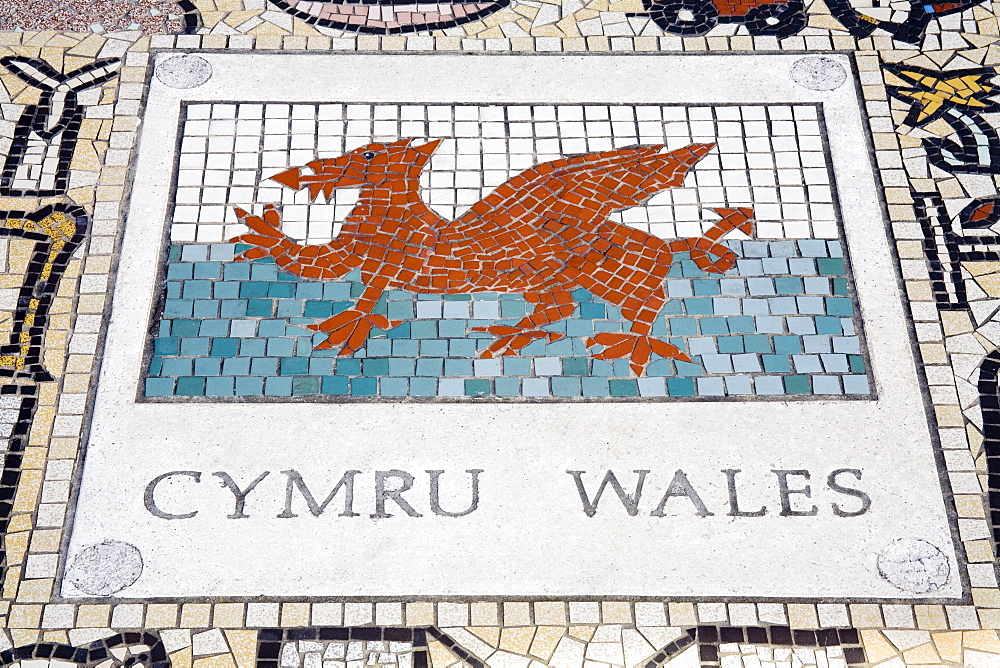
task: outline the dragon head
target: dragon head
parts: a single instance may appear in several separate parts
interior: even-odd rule
[[[417,179],[425,165],[442,140],[434,140],[418,146],[411,146],[413,139],[409,138],[390,143],[374,143],[355,149],[338,158],[313,160],[304,167],[294,168],[269,178],[296,190],[308,187],[312,200],[322,193],[328,198],[336,187],[362,187],[368,185],[380,185],[390,180],[400,180]],[[304,172],[305,167],[312,173]]]

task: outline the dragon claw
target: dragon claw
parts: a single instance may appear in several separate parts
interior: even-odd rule
[[[535,339],[547,338],[550,343],[563,338],[564,334],[538,329],[531,329],[505,325],[496,325],[492,326],[470,328],[470,331],[488,333],[500,337],[479,354],[483,358],[492,358],[496,355],[503,356],[513,356]]]
[[[691,358],[676,346],[647,335],[633,333],[603,332],[587,339],[586,344],[588,348],[597,345],[605,346],[604,350],[593,355],[595,359],[609,360],[614,359],[629,358],[632,371],[638,376],[642,376],[652,354],[669,359],[674,359],[687,362],[692,362]]]
[[[401,321],[392,321],[381,315],[367,313],[353,309],[348,309],[320,323],[306,325],[310,330],[327,333],[327,338],[314,347],[318,350],[331,349],[339,345],[342,346],[338,354],[342,356],[352,355],[362,347],[373,328],[388,330],[398,325]]]

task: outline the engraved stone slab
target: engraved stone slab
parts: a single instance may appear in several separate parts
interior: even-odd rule
[[[117,285],[69,549],[69,562],[102,541],[125,541],[142,553],[142,573],[118,597],[241,596],[717,596],[953,600],[963,595],[954,529],[946,515],[936,455],[901,299],[856,85],[805,87],[792,80],[797,56],[610,56],[599,70],[591,57],[503,57],[205,54],[214,76],[196,89],[177,89],[152,79]],[[624,230],[644,248],[663,248],[665,302],[641,333],[636,308],[618,304],[597,270],[582,276],[567,305],[510,355],[482,355],[500,336],[542,305],[511,291],[375,290],[369,268],[349,269],[351,253],[374,252],[359,241],[339,256],[366,195],[359,178],[395,155],[422,161],[418,196],[442,231],[508,181],[539,164],[604,151],[626,162],[642,152],[629,146],[661,145],[663,157],[697,143],[706,147],[678,185],[612,214],[601,229]],[[309,273],[269,247],[285,235],[285,249],[311,244],[336,277]],[[754,210],[752,227],[734,225],[705,258],[694,244],[742,208]],[[326,349],[350,309],[365,309],[372,328]],[[675,346],[640,363],[636,335]],[[855,71],[849,57],[831,54],[827,71]],[[63,596],[93,596],[65,577]],[[383,212],[378,229],[392,232],[400,219]],[[427,259],[443,251],[431,244],[414,256]],[[498,251],[480,250],[477,261],[493,262]]]

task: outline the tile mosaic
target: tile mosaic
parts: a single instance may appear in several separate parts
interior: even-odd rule
[[[470,629],[456,628],[455,636],[491,655],[489,661],[464,649],[467,661],[435,639],[428,642],[428,660],[441,666],[459,666],[475,660],[488,665],[599,668],[636,665],[629,657],[634,623],[650,624],[649,606],[659,606],[662,621],[640,630],[645,640],[633,646],[664,647],[678,637],[694,637],[666,625],[731,624],[736,627],[771,624],[807,627],[852,625],[859,629],[870,665],[994,665],[1000,652],[996,631],[972,630],[1000,626],[1000,599],[996,596],[994,528],[995,499],[981,490],[992,488],[994,394],[991,374],[1000,340],[996,319],[1000,287],[995,242],[993,204],[997,191],[995,177],[997,118],[994,111],[989,82],[998,59],[996,18],[989,3],[961,2],[932,5],[904,2],[887,5],[863,0],[728,6],[717,3],[594,2],[519,0],[510,3],[390,4],[299,3],[293,9],[255,0],[198,1],[197,13],[192,6],[163,3],[0,3],[0,30],[28,30],[0,33],[0,55],[47,63],[55,73],[72,72],[97,60],[122,58],[121,75],[81,93],[79,105],[84,111],[77,141],[67,135],[46,140],[29,136],[18,123],[32,104],[40,109],[32,118],[42,124],[56,120],[54,107],[39,99],[45,91],[5,72],[0,97],[0,152],[23,168],[19,185],[3,197],[0,206],[15,219],[39,222],[38,210],[56,203],[66,212],[82,207],[79,216],[93,235],[90,245],[80,244],[60,285],[50,288],[55,302],[47,315],[45,340],[31,344],[44,352],[43,370],[54,380],[10,376],[0,395],[0,441],[6,449],[4,474],[0,483],[6,574],[0,606],[0,659],[6,664],[62,663],[67,647],[87,650],[83,662],[107,663],[89,654],[117,630],[161,629],[171,664],[246,668],[255,663],[258,629],[280,626],[279,635],[307,625],[355,623],[387,626],[436,624],[442,621],[479,625]],[[872,131],[872,147],[862,146],[858,155],[876,158],[895,241],[891,259],[898,259],[932,404],[930,410],[943,448],[941,471],[946,472],[952,494],[946,502],[954,510],[965,551],[957,568],[969,578],[966,598],[915,605],[907,598],[884,604],[857,601],[847,605],[820,596],[818,605],[788,601],[758,603],[729,598],[724,602],[663,600],[625,605],[592,597],[571,608],[565,601],[502,601],[503,623],[519,625],[505,637],[494,618],[477,616],[475,604],[380,601],[327,602],[258,600],[243,602],[177,599],[169,603],[119,598],[73,603],[51,597],[65,518],[76,509],[66,504],[68,482],[77,480],[73,472],[90,375],[102,330],[108,280],[117,243],[118,208],[126,196],[132,174],[131,139],[141,118],[151,111],[139,104],[145,89],[146,51],[150,46],[173,52],[282,49],[288,51],[342,49],[398,51],[643,51],[734,52],[734,62],[756,50],[827,53],[834,49],[855,51],[860,87],[868,103],[865,114]],[[367,285],[363,277],[350,276],[346,295],[305,294],[322,283],[276,272],[276,262],[234,262],[236,254],[250,249],[233,247],[228,239],[246,232],[229,209],[217,221],[209,211],[225,188],[223,209],[232,204],[261,216],[261,204],[280,202],[282,231],[301,245],[323,245],[337,233],[330,221],[341,220],[358,203],[338,188],[332,200],[308,203],[293,191],[265,179],[276,172],[305,164],[317,156],[330,159],[363,144],[417,137],[419,143],[444,138],[421,177],[423,199],[438,216],[453,219],[509,177],[544,162],[584,152],[624,150],[626,143],[597,148],[536,147],[521,153],[523,163],[460,168],[459,139],[527,139],[519,136],[481,137],[459,135],[458,124],[481,120],[451,118],[454,133],[432,132],[427,124],[446,120],[426,117],[421,131],[399,132],[399,118],[350,118],[344,114],[344,138],[350,121],[371,121],[370,129],[358,133],[353,144],[334,141],[303,129],[303,118],[288,117],[287,148],[269,145],[266,151],[285,152],[284,161],[253,168],[254,181],[198,182],[198,195],[205,217],[182,221],[191,237],[171,237],[162,262],[164,271],[174,264],[185,264],[187,248],[204,247],[207,259],[190,260],[193,265],[218,262],[220,278],[234,265],[268,273],[267,283],[282,284],[274,294],[246,298],[268,303],[269,315],[224,316],[192,311],[190,317],[161,318],[182,329],[193,326],[180,321],[197,319],[199,331],[188,338],[210,340],[208,353],[201,352],[202,342],[180,341],[171,365],[191,361],[189,375],[148,375],[148,379],[168,379],[175,394],[183,379],[200,375],[218,391],[228,389],[225,381],[215,380],[230,374],[247,393],[239,401],[267,399],[267,387],[302,402],[317,400],[341,363],[359,362],[358,373],[345,375],[346,392],[365,392],[394,401],[440,390],[467,396],[551,396],[550,401],[602,391],[609,398],[643,401],[656,396],[712,398],[723,407],[740,397],[768,397],[763,392],[804,388],[826,400],[844,389],[853,369],[829,353],[806,350],[806,339],[816,334],[792,329],[792,319],[807,316],[817,321],[826,315],[797,313],[766,314],[783,320],[787,331],[736,331],[745,312],[746,303],[758,298],[780,308],[790,305],[782,299],[827,295],[815,278],[847,279],[848,295],[839,295],[851,300],[854,312],[838,319],[856,324],[868,315],[864,298],[849,279],[866,270],[851,244],[858,242],[839,233],[823,239],[847,244],[851,261],[838,274],[797,273],[790,267],[786,273],[737,274],[746,260],[801,259],[836,259],[832,256],[806,256],[799,246],[807,237],[760,234],[761,223],[769,223],[757,201],[722,200],[713,206],[754,206],[758,239],[728,239],[721,244],[736,256],[737,265],[721,275],[686,274],[694,260],[675,252],[671,267],[680,273],[666,277],[666,308],[677,301],[682,313],[662,313],[650,334],[671,342],[700,364],[699,375],[683,375],[667,360],[669,375],[655,375],[652,362],[641,377],[611,360],[594,359],[600,348],[583,345],[602,331],[586,331],[584,326],[625,320],[598,296],[574,295],[574,312],[559,322],[566,325],[564,340],[529,343],[519,355],[497,358],[479,357],[497,338],[468,328],[499,326],[525,318],[533,304],[522,299],[483,299],[485,292],[462,300],[421,298],[429,295],[388,294],[374,314],[410,325],[405,337],[377,331],[351,356],[299,354],[298,344],[321,343],[319,333],[296,329],[335,316],[336,302],[353,302]],[[849,663],[837,650],[768,645],[721,638],[712,644],[718,661],[706,665],[766,665],[782,661],[835,666]],[[6,233],[0,228],[3,261],[0,291],[0,336],[8,336],[18,312],[18,298],[35,245],[43,241]],[[172,280],[180,284],[178,300],[213,301],[216,286],[227,281],[192,273]],[[213,357],[212,346],[225,337],[264,347],[252,357],[260,376],[242,370],[238,345],[234,355]],[[657,230],[654,219],[634,220],[623,215],[614,221],[659,239],[699,237],[704,230]],[[685,206],[707,204],[701,191],[693,202],[672,199],[687,188],[666,190],[672,200],[662,208],[677,225],[701,219],[683,217]],[[37,150],[50,153],[46,169],[26,167],[30,161],[14,155],[30,139]],[[586,76],[593,90],[605,90],[615,77],[598,59]],[[532,134],[530,140],[582,139],[569,133],[568,123],[557,116],[541,122],[557,124],[559,137]],[[693,643],[673,658],[672,665],[695,665],[704,661]],[[407,106],[392,101],[410,97],[381,97],[356,102],[371,109]],[[313,647],[305,645],[295,664],[320,667]],[[869,381],[877,355],[863,343],[860,355]],[[688,180],[698,179],[707,159],[727,155],[722,145],[694,167]],[[313,93],[276,102],[302,107],[323,96]],[[535,76],[509,76],[508,88],[529,89]],[[799,256],[775,255],[773,245],[793,240]],[[330,373],[323,369],[315,395],[312,362],[331,362]],[[123,665],[149,662],[137,654],[119,653],[114,661]],[[577,608],[588,611],[586,626],[567,627]],[[568,354],[550,348],[568,339],[583,347]],[[798,337],[800,350],[790,345],[778,353],[778,337]],[[646,76],[633,78],[632,86],[647,86],[658,75],[652,68]],[[57,197],[40,198],[41,179],[48,179]],[[767,244],[765,255],[747,256],[748,244]],[[140,33],[198,31],[199,35],[155,35],[151,41]],[[481,151],[481,155],[517,157],[517,150]],[[256,141],[276,141],[281,131],[258,133]],[[637,128],[632,144],[656,144],[664,139],[645,140]],[[827,122],[836,134],[845,126],[838,115]],[[19,337],[11,342],[15,368],[21,351]],[[153,318],[152,340],[160,337],[161,319]],[[595,376],[593,366],[604,362],[609,376]],[[823,83],[816,68],[801,80]],[[841,450],[848,439],[834,439],[827,450]],[[885,479],[899,477],[904,467],[896,456],[896,468]],[[598,134],[584,117],[585,139]],[[71,163],[59,166],[60,142]],[[280,195],[265,197],[256,189],[269,187]],[[434,323],[433,338],[415,336],[432,332],[419,323]],[[197,390],[199,382],[184,381],[185,392]],[[627,215],[656,208],[651,205],[626,210]],[[423,65],[414,59],[412,74],[416,80]],[[779,188],[777,204],[792,203]],[[435,99],[447,106],[455,100],[443,94]],[[493,60],[499,70],[510,67],[501,57]],[[554,624],[544,632],[529,625],[534,623]],[[716,347],[693,354],[707,340]],[[935,104],[942,112],[937,120],[929,117]],[[397,122],[394,132],[376,122]],[[720,185],[728,199],[732,184],[724,182]],[[705,448],[688,445],[688,457]],[[230,329],[222,336],[220,322],[225,319]],[[237,289],[258,279],[250,274]],[[199,402],[218,402],[219,398],[202,396]],[[312,119],[315,126],[337,119]],[[782,213],[772,221],[795,220]],[[624,656],[626,664],[604,662]],[[293,284],[292,296],[278,293]],[[770,386],[771,378],[784,379],[781,385]],[[624,623],[625,630],[601,627]],[[428,107],[418,95],[414,106]],[[248,197],[238,193],[239,188],[252,190]],[[190,394],[171,401],[192,401]],[[296,339],[290,351],[284,339]],[[744,444],[742,449],[752,454],[754,446]],[[14,647],[30,647],[18,656]],[[137,226],[134,215],[126,230]],[[422,355],[424,342],[432,354]],[[783,394],[786,400],[804,395]],[[620,132],[612,125],[611,139]]]
[[[456,554],[444,549],[445,539],[428,542],[429,531],[395,523],[443,514],[431,509],[436,501],[423,495],[434,485],[420,471],[438,472],[448,467],[423,462],[452,438],[441,436],[461,424],[462,456],[459,477],[445,475],[443,486],[469,491],[481,471],[483,485],[480,500],[486,504],[488,473],[507,475],[516,489],[530,472],[525,471],[526,464],[541,470],[542,457],[505,458],[503,448],[481,447],[489,443],[524,441],[526,432],[509,432],[519,419],[492,426],[489,436],[458,415],[461,410],[480,410],[484,406],[399,401],[389,408],[317,402],[325,388],[309,376],[336,376],[333,364],[352,371],[338,385],[358,397],[402,398],[410,390],[488,397],[516,392],[524,399],[559,392],[549,403],[503,405],[502,410],[575,412],[572,424],[591,424],[606,431],[612,422],[596,417],[619,410],[619,421],[661,443],[664,433],[705,434],[684,451],[701,458],[697,475],[687,469],[671,478],[678,465],[664,460],[667,474],[645,465],[638,472],[651,469],[647,485],[662,484],[640,500],[635,475],[605,467],[596,472],[586,463],[560,465],[559,471],[579,472],[583,489],[568,507],[564,495],[566,484],[554,490],[546,514],[570,512],[583,521],[603,521],[619,498],[626,512],[622,515],[648,521],[687,508],[687,500],[671,500],[673,496],[687,496],[695,518],[671,516],[671,526],[712,517],[758,517],[781,532],[786,517],[812,517],[809,503],[781,502],[782,488],[792,493],[801,486],[799,472],[813,467],[798,463],[823,457],[843,457],[848,453],[822,446],[827,434],[851,432],[851,437],[833,439],[851,443],[850,456],[867,495],[871,479],[885,480],[880,488],[901,484],[889,470],[878,445],[859,445],[876,436],[880,430],[853,429],[853,425],[868,424],[876,410],[878,425],[887,426],[889,405],[906,406],[903,417],[914,438],[902,437],[894,428],[894,439],[899,437],[901,448],[927,442],[927,462],[913,467],[928,478],[918,485],[910,478],[898,493],[914,503],[921,493],[941,521],[934,541],[949,545],[947,517],[939,508],[944,498],[936,490],[938,483],[922,415],[912,411],[914,397],[922,391],[915,379],[908,381],[907,360],[878,362],[887,351],[897,356],[907,349],[902,313],[892,326],[877,325],[877,331],[897,333],[851,350],[834,349],[831,338],[858,336],[861,323],[893,313],[893,299],[871,300],[872,291],[894,285],[877,209],[866,203],[877,201],[875,189],[863,190],[874,179],[857,170],[864,163],[864,134],[846,131],[862,117],[853,87],[845,86],[847,68],[836,89],[805,88],[801,81],[787,75],[799,56],[761,61],[775,76],[775,101],[747,98],[730,105],[690,98],[692,88],[621,90],[615,105],[581,94],[579,104],[566,94],[547,100],[543,90],[555,80],[561,91],[589,70],[587,58],[542,61],[510,57],[507,67],[526,67],[529,60],[535,88],[521,96],[485,91],[504,90],[485,59],[427,60],[440,87],[448,85],[450,68],[460,61],[463,72],[477,71],[480,89],[453,94],[465,103],[408,99],[391,86],[409,85],[417,75],[409,69],[409,60],[379,55],[378,68],[366,69],[348,65],[365,62],[365,56],[333,58],[324,66],[312,56],[297,56],[281,68],[282,77],[270,79],[269,88],[258,83],[249,92],[240,92],[238,79],[250,79],[240,75],[240,55],[205,53],[196,56],[211,65],[212,76],[194,89],[177,89],[153,73],[128,220],[145,220],[142,226],[127,226],[107,351],[124,349],[127,354],[113,353],[114,364],[105,366],[67,562],[71,570],[78,554],[108,538],[133,544],[150,567],[125,584],[137,599],[152,595],[205,596],[195,580],[170,576],[168,570],[188,558],[161,557],[230,544],[229,539],[219,540],[221,528],[211,528],[212,542],[199,537],[215,522],[213,489],[225,495],[257,483],[239,518],[247,526],[279,513],[279,523],[293,518],[340,522],[334,515],[361,516],[360,505],[373,497],[358,491],[357,510],[341,506],[356,475],[358,490],[375,485],[375,508],[365,508],[369,515],[392,520],[399,541],[407,546],[407,564],[432,555],[437,568],[433,577],[451,577],[468,571],[475,556],[462,553],[463,566],[452,566]],[[479,355],[497,340],[494,332],[474,332],[491,336],[469,336],[473,327],[495,327],[497,319],[516,325],[528,315],[529,300],[485,298],[490,292],[452,296],[387,294],[383,305],[370,298],[372,313],[409,330],[394,336],[365,336],[351,355],[336,355],[345,340],[324,354],[315,354],[327,333],[305,330],[290,336],[289,325],[319,325],[336,314],[332,303],[362,300],[370,284],[364,273],[342,280],[312,280],[287,270],[297,246],[315,246],[317,255],[335,247],[333,222],[348,218],[357,206],[385,207],[371,216],[395,225],[394,207],[406,209],[407,194],[399,202],[365,204],[363,197],[339,197],[347,188],[325,188],[331,179],[373,180],[372,169],[363,165],[390,165],[389,151],[402,158],[406,177],[384,179],[419,191],[430,220],[445,229],[454,219],[475,219],[477,203],[538,164],[554,163],[565,169],[590,159],[572,157],[607,151],[609,162],[642,157],[643,150],[628,145],[668,144],[662,151],[662,160],[676,160],[677,152],[692,144],[718,144],[690,168],[687,187],[672,187],[664,192],[671,197],[653,217],[630,218],[631,206],[613,223],[627,238],[641,239],[645,245],[698,238],[711,229],[717,217],[701,214],[701,208],[753,208],[755,239],[728,238],[706,258],[713,269],[721,258],[736,262],[715,276],[691,258],[692,248],[671,250],[670,275],[664,274],[664,299],[682,309],[663,318],[663,334],[651,330],[648,335],[680,338],[684,354],[710,365],[701,376],[655,376],[645,368],[642,377],[629,367],[627,356],[619,371],[614,359],[594,359],[586,340],[614,332],[568,330],[566,338],[580,339],[582,349],[570,355],[546,348],[530,354],[484,357]],[[386,583],[417,576],[415,572],[381,571],[364,581],[344,580],[382,566],[397,547],[386,547],[365,560],[365,568],[348,568],[349,574],[316,575],[336,563],[324,558],[308,559],[315,546],[282,550],[266,583],[232,582],[232,569],[218,570],[228,557],[201,556],[199,574],[211,573],[214,591],[229,586],[228,595],[284,586],[282,592],[294,596],[304,589],[306,571],[295,565],[305,557],[310,562],[308,590],[334,596],[402,589]],[[346,413],[357,410],[393,410],[396,420],[361,430],[353,442],[358,459],[344,467],[359,471],[337,487],[340,496],[321,499],[315,495],[324,482],[319,469],[297,473],[297,465],[259,458],[276,453],[292,461],[317,459],[310,447],[319,442],[338,442]],[[108,508],[106,513],[97,515],[102,494],[94,494],[95,485],[142,489],[170,470],[191,472],[161,480],[152,490],[151,505],[171,516],[198,512],[197,522],[169,541],[153,537],[161,526],[149,524],[147,507]],[[142,357],[142,335],[146,323],[152,323],[152,336],[162,347],[157,374],[145,380],[166,379],[169,391],[181,393],[181,399],[111,404],[105,402],[111,396],[135,396],[136,382],[150,368],[150,359]],[[918,598],[942,586],[937,569],[925,581],[896,583],[860,562],[850,571],[830,580],[831,588],[872,576],[879,587],[877,596],[896,598],[904,585],[919,591]],[[850,622],[845,610],[832,602],[821,611],[806,603],[767,612],[799,627]],[[254,603],[253,626],[308,622],[308,612],[300,600],[286,605]],[[759,474],[772,478],[774,471],[755,472],[733,457],[731,442],[743,443],[749,460],[771,451],[774,461],[796,460],[788,470],[760,488]],[[809,488],[816,496],[816,512],[861,513],[860,506],[833,504],[819,494],[835,494],[849,484],[846,471],[822,488],[820,474]],[[592,292],[564,321],[628,321]],[[522,559],[535,527],[522,527],[516,554],[496,541],[504,532],[475,536],[476,545],[497,545],[488,549],[493,559]],[[582,406],[561,398],[602,391],[593,380],[593,365],[608,362],[606,397],[629,401]],[[687,559],[678,577],[689,577],[701,558],[690,560],[698,545],[658,542],[656,552],[673,563]],[[690,610],[694,622],[724,623],[730,613],[725,603],[698,601]],[[176,147],[185,161],[173,185],[165,178],[162,158],[147,147]],[[948,593],[939,596],[961,596],[961,563],[948,547],[940,553],[948,565]],[[237,461],[247,470],[237,471],[225,463],[176,465],[171,459],[180,453],[212,452],[213,462]],[[726,488],[771,490],[766,517],[759,509],[766,502],[734,501]],[[882,558],[883,575],[906,560],[907,550],[926,550],[922,543],[902,543]],[[344,624],[367,624],[378,618],[374,605],[358,604],[345,609]],[[546,452],[563,449],[565,461],[578,461],[588,444],[577,439],[547,443]],[[849,394],[832,395],[833,390],[845,391],[841,376],[873,376],[877,397],[847,386]],[[806,411],[816,415],[808,433],[793,434],[800,421],[783,421],[782,411]],[[705,58],[656,58],[657,69],[683,62],[685,77],[692,77]],[[590,456],[621,457],[622,440],[618,437],[598,438],[601,443]],[[436,500],[437,507],[464,518],[470,497]],[[337,548],[345,561],[370,539],[356,533]],[[568,537],[576,547],[564,550],[568,555],[594,553],[594,545],[608,545],[606,538],[590,540],[585,550],[578,537]],[[863,532],[867,536],[893,535],[908,520],[901,515],[880,529]],[[310,86],[335,92],[304,98],[296,80],[307,72]],[[417,411],[439,411],[450,416],[447,427],[422,421]],[[273,263],[263,256],[235,262],[236,256],[261,247],[275,250]],[[823,553],[838,555],[833,569],[843,569],[842,544],[853,537],[848,533]],[[129,471],[103,465],[120,459],[119,451],[126,447],[134,463]],[[490,642],[493,632],[470,632],[478,641],[462,635],[462,646]],[[279,219],[261,206],[278,200],[292,215]],[[283,479],[290,480],[294,506],[282,512]],[[851,183],[847,202],[836,208],[835,185]],[[573,643],[589,635],[585,628],[566,641],[563,653],[587,648]],[[803,528],[782,540],[800,541],[819,521],[803,520]],[[395,468],[388,469],[373,458],[393,448]],[[745,415],[767,416],[767,428],[755,432]],[[378,495],[402,484],[404,504]],[[468,615],[444,608],[449,623],[470,623]],[[258,546],[238,549],[249,561],[264,558]],[[920,340],[935,340],[929,320],[916,330]],[[749,172],[770,172],[772,185],[752,182]],[[405,591],[433,588],[420,568],[420,584],[406,584]],[[87,594],[62,580],[59,590],[74,598]],[[660,581],[628,590],[629,595],[649,595]],[[607,658],[618,650],[603,641],[592,650]],[[976,523],[962,523],[963,536],[974,537],[982,528]],[[767,313],[747,313],[746,302],[767,303]],[[490,591],[497,595],[523,585],[522,595],[531,595],[523,581]],[[219,395],[230,391],[235,395],[239,379],[240,401],[220,402]],[[254,54],[255,68],[282,61]],[[966,610],[951,612],[955,624],[969,623]],[[394,76],[394,67],[404,66],[405,76],[379,86],[379,82]],[[619,67],[646,67],[642,59],[623,59]],[[839,130],[829,134],[822,120],[836,117]],[[327,123],[328,148],[319,149],[322,123]],[[813,204],[825,204],[831,216],[813,215]],[[851,366],[852,360],[839,355],[861,355],[865,368]],[[720,428],[740,431],[740,437],[719,438]],[[650,399],[668,394],[676,400],[653,406]],[[828,534],[809,534],[810,551],[816,540],[831,540]],[[136,304],[139,310],[125,317],[120,304]],[[808,402],[799,399],[814,391],[830,393]],[[670,447],[650,450],[650,456],[669,456]],[[338,238],[352,233],[348,223],[335,230]],[[228,304],[224,316],[221,301],[246,302],[247,312],[241,312],[242,304]],[[944,386],[932,391],[941,401],[949,400]],[[675,86],[675,78],[663,76],[656,85]],[[420,441],[421,445],[403,453],[399,445]],[[534,503],[530,495],[516,495],[518,504]],[[245,154],[246,168],[235,169],[239,154]],[[546,562],[542,557],[523,564],[526,569]],[[768,139],[753,145],[763,150],[747,150],[748,140]],[[714,530],[713,554],[717,554],[720,530]],[[282,401],[247,400],[247,397],[278,397]],[[871,549],[843,550],[848,558]],[[344,531],[367,532],[360,522]],[[281,528],[297,546],[293,528]],[[546,523],[546,531],[557,531],[560,522]],[[242,238],[238,247],[233,237],[251,234],[259,239]],[[595,495],[604,480],[601,508]],[[414,123],[414,130],[401,131],[403,121]],[[689,401],[689,397],[717,397],[712,401]],[[788,564],[787,573],[801,572],[801,566]],[[141,280],[143,295],[129,291]],[[927,552],[937,566],[941,561],[937,552]],[[318,202],[306,186],[312,178]],[[733,76],[720,67],[712,76]],[[252,232],[242,228],[243,220],[257,227]],[[212,430],[191,428],[195,424],[214,425]],[[771,585],[792,587],[786,578]],[[710,492],[703,479],[717,480]],[[570,492],[574,491],[570,475],[564,476]],[[594,506],[594,518],[587,518],[587,506]],[[757,397],[783,398],[778,401],[757,401]],[[608,140],[592,149],[586,142]],[[235,207],[253,213],[241,218]],[[169,330],[161,330],[161,320],[169,320]],[[150,309],[150,298],[164,300]],[[231,181],[232,172],[249,172]],[[220,443],[211,434],[227,433]],[[595,117],[588,121],[587,112],[594,106]],[[289,425],[294,425],[295,437],[288,438]],[[579,577],[570,567],[564,577]],[[304,415],[325,415],[325,418],[305,419]],[[881,503],[880,512],[896,512]],[[565,67],[580,67],[567,76]],[[242,531],[234,524],[224,532]],[[436,151],[425,148],[438,140]],[[236,150],[242,136],[245,150]],[[671,220],[671,229],[657,229]],[[849,398],[850,401],[830,401],[828,398]],[[486,580],[476,578],[480,591]],[[363,79],[350,73],[363,70]]]
[[[850,297],[829,175],[819,136],[820,120],[814,107],[702,107],[323,105],[191,105],[186,109],[171,237],[173,241],[214,241],[237,233],[245,222],[254,230],[228,245],[183,244],[169,249],[163,312],[153,346],[146,396],[468,396],[597,397],[724,395],[867,394],[871,391]],[[399,255],[430,258],[426,267],[391,275],[392,263],[365,277],[356,273],[365,257],[377,258],[382,240],[369,241],[364,222],[384,185],[357,193],[338,189],[358,178],[338,163],[386,151],[419,166],[408,185],[413,203],[381,215],[381,228],[412,245]],[[552,169],[574,175],[573,208],[598,206],[593,232],[576,222],[562,232],[508,227],[509,247],[484,242],[489,229],[514,215],[528,222],[536,213],[517,210],[550,182]],[[615,163],[633,171],[658,162],[674,182],[643,206],[612,213],[655,194],[658,185],[627,202],[604,202],[586,189],[608,187],[588,175]],[[410,140],[359,148],[341,159],[322,161],[270,177],[285,190],[263,182],[270,167],[306,158],[311,146],[327,152],[396,132],[439,137],[419,149]],[[681,188],[685,165],[671,162],[691,141],[718,139]],[[667,289],[631,306],[614,281],[664,282]],[[630,260],[590,259],[579,248],[613,257],[599,246],[609,242],[635,254],[639,274],[624,271]],[[261,219],[237,208],[269,196],[283,198],[282,219],[270,208]],[[371,308],[370,338],[345,318],[356,313],[358,297]],[[432,251],[416,224],[443,231],[443,216],[458,217]],[[662,140],[674,153],[662,154],[607,148]],[[713,242],[737,227],[742,235],[784,237],[787,241]],[[626,332],[673,335],[638,345]],[[566,262],[573,269],[530,269],[535,262]],[[607,150],[567,161],[555,156],[580,150]],[[660,380],[663,376],[699,376],[718,374],[717,385],[707,378]],[[322,357],[338,350],[364,362]],[[308,281],[336,277],[353,282],[324,285]],[[518,252],[509,248],[517,234],[525,235]],[[234,259],[256,259],[249,268],[231,264]],[[302,247],[285,234],[321,244]],[[723,220],[699,220],[713,208]],[[403,222],[398,229],[385,225],[398,214]],[[642,382],[615,377],[646,374]],[[757,373],[783,373],[771,382]],[[607,270],[613,278],[593,280]]]

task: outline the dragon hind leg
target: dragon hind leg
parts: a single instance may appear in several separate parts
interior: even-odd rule
[[[514,325],[499,325],[471,328],[475,332],[483,332],[495,335],[499,338],[479,354],[484,358],[492,358],[496,356],[513,356],[534,340],[544,338],[550,341],[556,341],[564,336],[560,333],[540,329],[543,326],[571,316],[576,307],[569,293],[548,293],[543,295],[525,294],[525,300],[535,303],[556,301],[557,303],[535,311],[530,315],[523,318]]]

